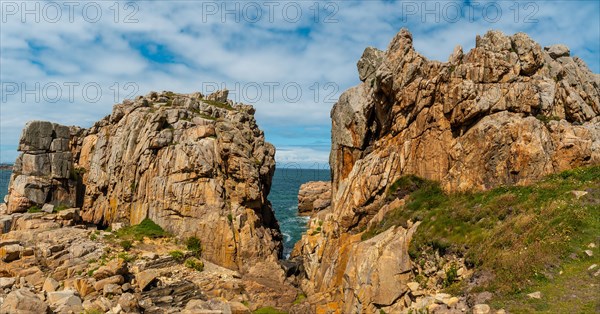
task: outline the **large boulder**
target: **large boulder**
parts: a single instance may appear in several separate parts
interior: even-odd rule
[[[33,206],[41,207],[49,198],[54,205],[62,205],[71,207],[76,205],[76,199],[77,181],[72,177],[73,167],[73,157],[70,150],[70,127],[44,121],[31,121],[26,124],[21,136],[19,144],[20,154],[15,163],[9,184],[9,192],[7,196],[7,213],[23,212]]]
[[[0,306],[0,314],[14,314],[12,313],[31,314],[46,313],[49,307],[32,292],[26,289],[22,288],[11,292],[5,297],[4,302]]]

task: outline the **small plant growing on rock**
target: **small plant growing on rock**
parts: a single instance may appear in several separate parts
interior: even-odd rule
[[[132,241],[128,240],[124,240],[120,242],[120,246],[126,251],[129,251],[133,246],[133,245]]]
[[[64,210],[68,209],[68,207],[62,204],[59,205],[55,207],[54,206],[53,213],[57,213]]]
[[[201,256],[202,250],[201,241],[196,237],[191,237],[187,239],[186,244],[186,248],[194,254],[194,256],[199,257]]]
[[[300,304],[306,300],[307,296],[303,293],[299,293],[297,296],[296,300],[292,303],[295,304],[293,305]]]
[[[123,259],[126,262],[131,262],[135,260],[135,256],[129,254],[125,252],[120,252],[122,253],[117,254],[117,258]]]
[[[184,253],[178,250],[174,250],[174,251],[169,252],[169,254],[174,260],[178,262],[182,262],[184,257]]]
[[[91,235],[90,233],[89,239],[93,241],[96,241],[97,239],[97,235],[93,233]]]
[[[185,266],[189,268],[193,269],[200,272],[204,270],[204,263],[201,261],[195,258],[190,258],[185,261]]]
[[[161,227],[148,218],[145,218],[140,224],[123,228],[115,232],[116,236],[121,239],[142,241],[144,237],[152,238],[151,239],[164,237],[168,235]]]
[[[27,211],[29,213],[37,213],[41,212],[41,209],[36,205],[34,205],[30,207]]]
[[[446,272],[446,277],[444,281],[444,286],[447,287],[451,285],[454,281],[458,279],[458,270],[455,264],[452,264],[448,270]]]

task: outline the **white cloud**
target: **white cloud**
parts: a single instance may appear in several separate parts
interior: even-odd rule
[[[137,1],[138,9],[132,17],[137,23],[124,23],[125,17],[134,10],[121,1],[118,22],[114,23],[114,2],[102,2],[102,18],[96,23],[86,22],[81,13],[84,2],[75,8],[74,22],[70,22],[66,11],[59,23],[33,22],[30,15],[26,23],[20,23],[20,14],[8,16],[1,26],[1,74],[3,83],[25,83],[29,89],[38,82],[42,85],[53,82],[99,83],[103,92],[102,99],[97,102],[86,101],[80,88],[76,91],[74,100],[55,103],[23,101],[18,93],[0,104],[0,143],[5,151],[7,145],[15,145],[25,122],[32,119],[46,119],[61,123],[87,126],[109,113],[114,103],[114,83],[119,83],[119,100],[130,92],[122,87],[128,82],[134,82],[138,88],[137,94],[144,94],[152,90],[171,90],[179,92],[200,91],[203,82],[225,83],[231,89],[254,81],[261,86],[262,98],[255,103],[259,125],[267,131],[284,126],[330,128],[329,113],[333,102],[325,102],[326,95],[335,100],[343,90],[357,83],[356,62],[366,46],[374,46],[384,50],[399,28],[407,26],[412,32],[416,49],[429,58],[445,61],[457,43],[468,49],[474,46],[475,36],[493,28],[509,33],[524,31],[543,44],[565,43],[588,63],[596,73],[599,69],[598,50],[600,3],[583,1],[559,2],[535,2],[537,23],[522,23],[527,12],[521,3],[519,21],[515,24],[511,2],[500,2],[504,15],[495,23],[490,23],[479,17],[472,22],[465,18],[456,23],[449,23],[442,18],[440,23],[432,23],[434,17],[417,13],[406,22],[401,20],[407,2],[376,1],[322,2],[317,23],[312,9],[313,2],[299,2],[305,15],[295,24],[284,18],[282,9],[289,1],[278,3],[271,24],[265,12],[260,22],[254,23],[235,22],[231,14],[222,22],[220,14],[207,16],[205,9],[214,3],[205,1]],[[275,137],[279,161],[326,163],[328,152],[291,148],[283,137]],[[281,87],[290,81],[301,85],[303,98],[296,102],[288,102]],[[165,52],[172,54],[173,63],[161,63],[145,57],[143,49],[149,54]],[[337,6],[334,23],[323,23],[328,13],[322,9],[327,4]],[[264,82],[280,82],[271,102]],[[14,153],[0,153],[0,161],[12,161]],[[326,82],[334,82],[336,88],[325,89]],[[308,143],[314,140],[307,134],[303,142]],[[315,140],[328,141],[329,137],[323,136]],[[227,2],[228,9],[237,2]],[[248,2],[238,2],[243,9]],[[480,1],[480,6],[492,3]]]

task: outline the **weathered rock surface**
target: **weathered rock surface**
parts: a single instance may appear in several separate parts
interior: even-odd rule
[[[332,111],[332,150],[330,159],[333,175],[333,210],[339,213],[344,229],[367,222],[371,213],[357,213],[361,208],[377,199],[389,185],[404,174],[414,174],[429,179],[440,181],[446,190],[451,191],[489,188],[505,184],[528,184],[550,173],[600,162],[600,76],[591,72],[578,57],[572,58],[558,52],[551,55],[524,34],[509,36],[493,31],[477,39],[476,47],[464,55],[459,46],[447,63],[430,61],[418,54],[412,46],[412,35],[403,29],[391,42],[377,71],[374,84],[366,82],[343,93]],[[551,51],[564,51],[555,47]]]
[[[390,202],[386,193],[390,185],[404,175],[411,174],[440,182],[445,191],[485,190],[502,185],[529,184],[549,174],[576,167],[600,163],[600,75],[592,73],[580,58],[570,56],[568,47],[554,46],[543,49],[523,33],[507,36],[494,30],[476,39],[476,47],[465,54],[459,46],[445,63],[427,60],[413,49],[411,33],[403,29],[393,39],[384,53],[367,48],[358,65],[359,77],[363,83],[344,92],[332,110],[332,150],[329,158],[332,171],[332,205],[311,218],[308,231],[292,252],[292,258],[301,258],[307,278],[300,283],[314,309],[320,313],[378,313],[380,309],[392,314],[410,310],[459,311],[465,301],[448,295],[438,295],[410,289],[416,272],[444,274],[445,268],[409,265],[407,246],[413,229],[394,228],[366,241],[361,240],[361,231],[380,222],[389,210],[403,206],[401,198]],[[393,254],[387,250],[388,240],[395,244]],[[396,276],[396,280],[387,281],[386,275]]]
[[[148,217],[166,230],[183,238],[194,236],[202,240],[204,256],[209,260],[232,269],[243,269],[254,262],[275,262],[282,251],[281,236],[270,204],[267,199],[274,170],[274,147],[265,141],[263,133],[256,124],[252,106],[233,103],[227,100],[228,91],[220,91],[205,98],[199,93],[186,95],[167,92],[150,94],[132,101],[127,100],[114,106],[112,114],[97,122],[90,129],[70,128],[48,122],[36,121],[26,124],[18,149],[23,152],[16,161],[8,198],[8,213],[23,212],[32,206],[51,208],[45,203],[70,207],[79,206],[83,221],[108,226],[114,223],[137,224]]]
[[[48,306],[33,293],[26,289],[21,289],[10,292],[6,297],[3,302],[0,306],[0,314],[9,314],[16,313],[29,314],[46,313]]]
[[[298,209],[300,214],[309,214],[323,210],[331,205],[331,182],[317,181],[314,181],[301,184],[298,195]]]
[[[73,165],[72,155],[69,144],[70,138],[70,131],[68,127],[44,121],[30,121],[25,127],[22,133],[19,145],[21,153],[15,162],[9,185],[9,192],[7,200],[7,213],[23,212],[32,206],[36,205],[43,206],[49,198],[52,204],[74,207],[76,202],[74,197],[77,184],[72,175]]]
[[[253,263],[246,274],[219,266],[185,249],[185,245],[170,237],[153,240],[134,241],[134,245],[125,252],[117,233],[96,230],[96,226],[64,222],[59,214],[37,213],[15,213],[7,217],[17,216],[16,223],[10,226],[10,231],[0,236],[0,249],[13,246],[18,247],[13,258],[6,260],[0,259],[0,313],[46,313],[47,309],[55,313],[77,313],[97,311],[115,313],[180,313],[190,302],[203,304],[220,313],[248,313],[259,308],[269,306],[286,310],[292,305],[299,291],[287,281],[283,270],[277,264],[265,263]],[[203,272],[191,268],[184,263],[194,255],[194,260],[205,264]],[[171,253],[179,251],[184,259],[175,259]],[[187,312],[197,313],[198,307]]]

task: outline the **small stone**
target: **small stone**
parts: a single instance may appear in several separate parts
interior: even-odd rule
[[[0,247],[0,260],[4,261],[5,262],[11,262],[20,258],[21,252],[23,249],[22,245],[16,244],[8,244],[10,245],[5,245]]]
[[[412,291],[410,292],[414,292],[418,290],[420,285],[418,282],[410,282],[408,283],[407,284],[408,288]]]
[[[134,295],[130,293],[125,293],[123,294],[122,294],[118,301],[118,303],[122,308],[123,310],[127,312],[131,312],[136,311],[138,306],[138,302]]]
[[[600,270],[596,271],[593,275],[594,277],[598,277],[600,274]]]
[[[433,304],[432,304],[427,307],[429,313],[430,312],[435,312],[440,306],[441,305],[435,303]]]
[[[596,264],[592,264],[589,268],[588,266],[588,271],[591,271],[598,267],[598,265]]]
[[[152,252],[145,252],[141,254],[141,258],[144,259],[150,260],[154,260],[159,256],[156,253]]]
[[[443,304],[445,299],[449,299],[451,296],[451,295],[444,293],[437,293],[434,298],[436,303],[441,304]]]
[[[69,297],[75,295],[74,291],[72,290],[64,290],[62,291],[56,291],[48,293],[47,300],[49,303],[54,304],[58,302],[62,299],[68,298]]]
[[[541,299],[542,295],[540,291],[538,291],[534,292],[526,295],[530,298],[535,299]]]
[[[478,304],[474,306],[473,310],[473,314],[489,314],[491,310],[488,304]]]
[[[110,283],[112,284],[108,284],[103,287],[103,293],[105,296],[108,295],[117,295],[122,293],[122,290],[120,285]]]
[[[77,208],[70,208],[61,211],[57,213],[58,218],[62,220],[70,220],[77,219],[79,216],[79,209]]]
[[[124,281],[124,277],[120,275],[117,275],[112,277],[106,278],[96,282],[94,285],[95,290],[99,291],[103,290],[104,286],[110,284],[122,284]]]
[[[43,205],[41,210],[46,213],[52,213],[54,210],[54,205],[50,204],[45,204]]]
[[[589,250],[585,250],[584,252],[588,257],[592,257],[593,255],[593,251]]]
[[[112,232],[117,231],[123,228],[124,227],[123,223],[117,222],[111,224],[111,230],[114,231]]]
[[[588,194],[588,192],[586,191],[579,191],[575,190],[570,192],[577,198],[575,199],[579,199],[584,196]]]
[[[124,291],[128,291],[132,290],[132,287],[130,283],[126,283],[122,285],[123,292]]]
[[[138,273],[136,276],[136,281],[138,284],[139,289],[143,291],[146,287],[156,280],[157,276],[157,272],[153,269],[149,269]]]
[[[567,57],[570,55],[570,51],[568,47],[562,44],[557,44],[550,46],[544,47],[544,50],[546,50],[550,56],[551,58],[556,59],[560,57]]]
[[[60,286],[59,282],[54,279],[50,277],[48,277],[44,282],[42,289],[43,291],[47,292],[47,293],[56,291]]]
[[[0,277],[0,289],[2,289],[11,288],[14,284],[16,280],[14,277]]]
[[[592,242],[593,243],[589,243],[588,245],[588,248],[596,248],[596,244]]]
[[[445,304],[449,307],[451,307],[455,305],[459,302],[459,299],[456,297],[451,297],[451,298],[443,300],[444,304]]]
[[[101,267],[95,272],[94,272],[93,276],[96,280],[100,280],[106,278],[116,275],[126,275],[128,272],[127,263],[121,258],[111,260],[107,265]]]
[[[111,313],[118,314],[122,312],[122,308],[120,304],[117,304],[116,306],[111,309]]]

